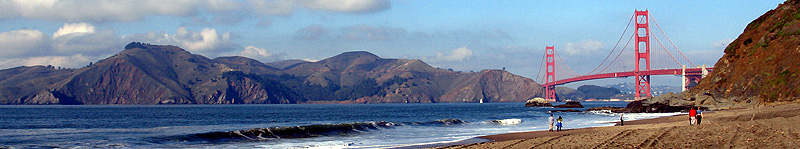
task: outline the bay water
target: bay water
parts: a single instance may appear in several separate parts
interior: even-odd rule
[[[516,132],[546,130],[549,115],[562,116],[564,120],[564,129],[611,126],[620,119],[618,114],[606,112],[561,112],[547,113],[552,110],[563,110],[563,108],[541,107],[524,107],[524,103],[431,103],[429,104],[336,104],[246,105],[4,105],[0,106],[0,147],[23,148],[73,148],[89,147],[112,148],[401,148],[469,141],[485,141],[474,138],[480,136]],[[646,114],[642,113],[630,113],[624,115],[626,120],[644,119],[679,114],[675,113]],[[575,110],[583,110],[593,107],[611,106],[624,107],[627,102],[583,102],[584,107]]]

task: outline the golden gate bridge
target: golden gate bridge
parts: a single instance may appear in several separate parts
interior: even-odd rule
[[[692,82],[697,82],[711,71],[713,67],[698,66],[691,62],[675,45],[663,31],[656,21],[652,18],[647,10],[640,11],[636,10],[625,30],[612,50],[601,63],[590,72],[585,74],[580,74],[576,73],[569,68],[555,49],[555,46],[546,46],[545,50],[545,54],[541,62],[545,64],[544,72],[540,67],[537,79],[541,77],[543,72],[542,82],[546,82],[542,85],[546,90],[545,95],[545,99],[552,102],[558,102],[555,92],[555,86],[574,82],[599,79],[627,77],[635,77],[635,90],[634,94],[635,100],[641,100],[652,97],[652,93],[650,90],[651,75],[679,75],[683,76],[683,90],[687,90]],[[650,29],[650,23],[651,19],[655,23],[661,33],[683,59],[676,58],[664,44],[653,33]],[[617,49],[631,26],[635,29],[631,34],[626,44],[622,48]],[[629,61],[617,61],[623,54],[634,58],[633,64]],[[654,39],[658,45],[655,50],[651,51],[651,39]],[[633,51],[626,52],[632,40],[633,42]],[[659,65],[651,65],[651,59],[657,59]],[[628,69],[630,64],[634,65],[632,70]],[[558,71],[561,78],[557,78],[556,69]],[[687,68],[687,62],[691,67]],[[656,66],[656,68],[650,66]]]

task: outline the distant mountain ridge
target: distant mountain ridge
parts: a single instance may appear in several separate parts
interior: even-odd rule
[[[540,85],[532,80],[500,70],[485,70],[473,73],[463,73],[434,68],[419,60],[401,59],[385,59],[371,53],[362,51],[348,52],[315,62],[297,61],[278,62],[267,64],[244,57],[221,57],[210,59],[200,55],[192,54],[176,46],[162,45],[152,45],[135,42],[126,46],[122,52],[79,69],[59,69],[44,66],[22,67],[0,70],[0,104],[280,104],[303,103],[419,103],[454,102],[522,102],[534,97],[541,97],[543,90]]]

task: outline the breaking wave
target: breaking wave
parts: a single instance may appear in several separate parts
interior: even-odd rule
[[[243,130],[224,131],[172,136],[167,137],[156,140],[160,141],[204,141],[215,142],[238,141],[266,141],[272,139],[301,138],[305,138],[325,136],[350,136],[348,135],[391,128],[398,126],[410,125],[413,126],[444,126],[465,124],[467,122],[456,119],[443,119],[441,120],[422,122],[410,122],[396,123],[383,121],[350,123],[332,124],[324,124],[300,126],[282,127],[257,128],[253,129]]]
[[[413,125],[432,126],[442,126],[459,125],[466,124],[467,122],[462,120],[456,119],[442,119],[438,120],[425,122],[408,122],[402,123],[400,124],[407,125]]]

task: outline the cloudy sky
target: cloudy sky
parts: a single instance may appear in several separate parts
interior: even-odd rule
[[[347,51],[368,51],[386,58],[420,59],[436,67],[465,71],[506,68],[510,72],[531,78],[537,78],[545,46],[555,46],[563,60],[572,70],[580,74],[591,72],[614,50],[622,49],[630,35],[623,34],[635,10],[647,9],[664,32],[654,29],[653,34],[668,35],[659,37],[665,47],[674,49],[669,40],[696,64],[713,64],[722,56],[724,47],[741,33],[747,24],[765,12],[776,7],[783,0],[704,1],[545,1],[535,0],[509,1],[369,0],[271,0],[265,1],[247,0],[235,1],[201,0],[125,0],[103,1],[41,0],[0,0],[0,69],[22,66],[49,65],[71,68],[78,68],[120,52],[125,44],[135,41],[156,44],[176,45],[196,54],[212,58],[223,56],[243,56],[267,62],[291,59],[319,60]]]

